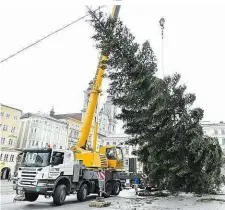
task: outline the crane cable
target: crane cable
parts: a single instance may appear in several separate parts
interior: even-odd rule
[[[23,48],[15,53],[0,61],[0,63],[2,63],[17,55],[22,52],[37,44],[53,35],[57,33],[74,24],[75,23],[76,23],[85,18],[90,15],[89,14],[88,12],[87,14],[77,19],[66,25],[61,28],[60,28],[49,34],[43,37],[35,42],[31,44],[26,47]],[[102,6],[97,9],[93,11],[97,11],[106,6]]]

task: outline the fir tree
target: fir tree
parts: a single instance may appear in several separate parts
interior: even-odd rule
[[[107,75],[110,80],[110,87],[108,91],[113,97],[113,103],[121,108],[121,113],[116,117],[124,122],[125,133],[129,134],[131,137],[128,143],[132,145],[139,145],[139,149],[135,152],[140,161],[144,163],[144,170],[149,176],[152,182],[160,188],[166,188],[172,191],[183,190],[187,192],[209,192],[220,184],[220,173],[222,152],[217,139],[204,136],[200,122],[203,117],[203,110],[200,108],[191,108],[196,98],[194,94],[186,94],[186,85],[179,85],[180,75],[176,74],[161,79],[156,76],[157,68],[157,60],[148,40],[141,45],[135,42],[135,37],[120,19],[114,20],[101,12],[90,12],[91,18],[90,22],[94,29],[94,34],[92,38],[95,40],[97,49],[101,50],[103,55],[109,56],[108,62],[100,64],[105,68],[107,65]]]

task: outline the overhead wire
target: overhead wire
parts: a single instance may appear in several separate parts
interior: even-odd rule
[[[79,18],[64,26],[63,27],[56,30],[45,36],[33,43],[23,48],[15,53],[0,61],[0,63],[2,63],[21,53],[22,52],[39,43],[53,35],[57,33],[74,24],[80,21],[90,15],[89,14],[88,12],[87,14]],[[102,6],[98,8],[93,11],[97,11],[106,6]]]

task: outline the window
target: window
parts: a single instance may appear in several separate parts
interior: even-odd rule
[[[32,128],[31,132],[34,133],[36,133],[37,129],[36,128]]]
[[[225,138],[223,138],[222,141],[222,145],[225,145]]]
[[[62,164],[63,164],[64,157],[64,153],[60,152],[53,152],[52,158],[52,162],[56,163],[55,164],[55,165]]]
[[[116,142],[113,142],[113,145],[116,145]]]
[[[117,154],[116,149],[114,148],[107,148],[106,151],[106,157],[110,160],[116,160]]]
[[[7,131],[8,127],[8,125],[3,125],[3,131]]]
[[[129,148],[126,148],[126,152],[125,152],[128,156],[129,152]]]
[[[4,117],[4,112],[1,112],[1,116]]]
[[[4,159],[4,161],[8,161],[8,154],[5,154]]]
[[[11,139],[10,138],[8,144],[11,145],[13,144],[13,140]]]
[[[2,160],[2,154],[0,154],[0,160]]]
[[[1,140],[1,144],[5,144],[5,137],[2,137]]]
[[[16,116],[14,116],[14,120],[17,120],[19,118]]]
[[[216,129],[214,129],[214,134],[217,135],[218,134],[218,130]]]
[[[15,126],[12,126],[11,132],[14,133],[16,128]]]
[[[225,134],[225,130],[223,129],[221,129],[221,134]]]
[[[38,146],[38,142],[36,142],[36,146]]]
[[[11,163],[14,159],[14,155],[11,155],[10,158]]]
[[[109,145],[109,142],[106,142],[106,145]]]
[[[9,118],[10,116],[10,114],[8,112],[6,115],[6,118]]]
[[[126,161],[125,159],[125,165],[128,166],[129,162],[128,158]]]
[[[54,150],[56,147],[55,143],[53,146]]]
[[[60,149],[62,149],[62,146],[60,146]]]

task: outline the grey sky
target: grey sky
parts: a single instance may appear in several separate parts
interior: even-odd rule
[[[167,4],[123,5],[119,16],[137,37],[137,41],[142,42],[146,39],[150,40],[152,46],[158,59],[159,67],[159,75],[161,75],[161,34],[158,21],[162,16],[166,17],[164,51],[164,64],[165,74],[179,72],[182,76],[182,81],[188,85],[188,91],[196,93],[197,99],[195,105],[202,107],[205,111],[205,119],[215,121],[225,120],[225,102],[223,91],[225,63],[224,64],[225,33],[224,28],[225,12],[225,4],[210,4],[206,4]],[[94,76],[98,59],[98,52],[94,47],[94,43],[90,38],[92,30],[86,21],[81,21],[4,63],[0,64],[0,102],[9,105],[22,109],[26,112],[49,112],[53,104],[57,113],[77,112],[81,110],[83,102],[83,90],[87,88],[88,83]],[[58,3],[38,1],[34,5],[27,1],[16,1],[12,4],[1,2],[0,13],[1,36],[0,41],[0,60],[15,52],[45,35],[85,14],[87,11],[84,5],[72,3]],[[104,11],[110,12],[112,6],[108,6]],[[103,86],[105,90],[107,84],[105,80]]]

